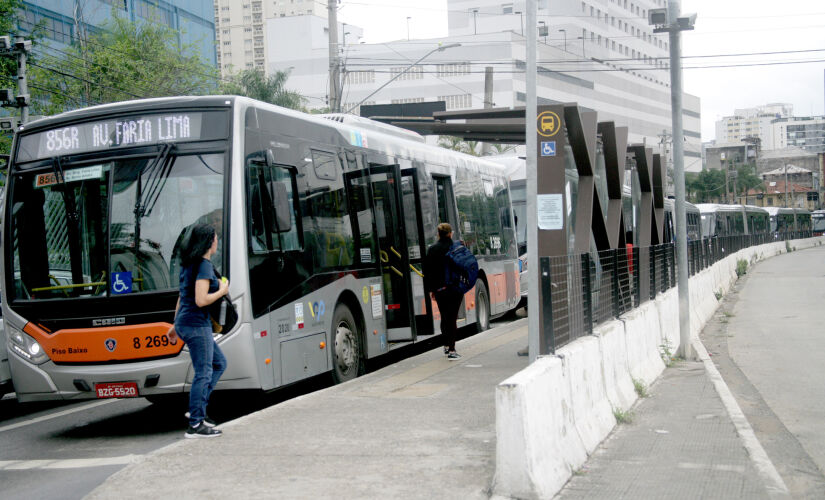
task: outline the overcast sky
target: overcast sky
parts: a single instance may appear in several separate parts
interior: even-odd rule
[[[714,122],[721,117],[733,114],[735,109],[776,102],[792,103],[796,116],[825,115],[825,0],[813,0],[681,0],[682,13],[698,13],[695,31],[683,33],[684,90],[700,97],[702,105],[702,133],[704,142],[715,138]],[[343,0],[338,20],[358,25],[364,29],[364,42],[369,43],[406,39],[408,24],[411,38],[433,38],[447,35],[446,0]],[[814,60],[806,63],[747,66],[740,65]],[[776,52],[801,51],[805,52],[746,56],[741,54]],[[703,66],[736,66],[732,67],[699,68]],[[695,56],[729,56],[711,58]]]

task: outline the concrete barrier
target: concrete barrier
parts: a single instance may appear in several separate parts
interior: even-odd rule
[[[619,321],[611,321],[597,327],[594,333],[599,338],[602,363],[602,369],[606,395],[611,407],[626,411],[632,406],[637,397],[628,367],[625,333],[624,324]]]
[[[636,400],[632,377],[651,384],[665,368],[661,358],[661,347],[665,339],[670,340],[674,353],[679,346],[678,319],[678,291],[670,290],[616,320],[597,327],[594,337],[584,337],[560,349],[557,356],[541,357],[525,369],[502,382],[496,389],[496,469],[493,491],[495,495],[528,499],[550,499],[561,489],[573,472],[584,464],[588,456],[609,433],[615,423],[613,408],[628,410]],[[714,293],[726,293],[735,282],[737,261],[742,258],[752,263],[786,252],[785,242],[776,242],[737,252],[690,278],[691,333],[696,337],[720,304]],[[790,241],[790,246],[799,249],[822,245],[823,238]]]
[[[600,352],[598,338],[588,336],[576,340],[564,348],[564,367],[568,374],[566,378],[569,382],[573,414],[573,421],[588,455],[594,451],[602,440],[616,424],[611,405],[607,397],[602,372],[603,361]]]
[[[664,369],[664,364],[659,354],[660,337],[658,311],[654,301],[648,301],[624,315],[623,320],[625,327],[625,333],[628,364],[628,369],[633,379],[641,381],[648,385],[654,381]]]
[[[680,335],[679,304],[678,292],[677,288],[673,288],[658,296],[655,302],[658,312],[662,342],[662,351],[666,347],[674,355],[679,349],[681,340]]]
[[[495,494],[522,499],[550,498],[564,485],[574,470],[578,469],[587,459],[587,453],[574,425],[570,389],[563,358],[548,356],[539,358],[527,368],[504,381],[496,389],[496,470],[493,489]]]

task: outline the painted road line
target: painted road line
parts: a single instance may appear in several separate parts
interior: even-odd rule
[[[699,338],[694,338],[692,344],[697,355],[704,365],[708,376],[713,384],[725,407],[729,416],[753,463],[764,483],[771,498],[790,498],[789,492],[786,485],[762,446],[736,400],[708,354],[704,345]]]
[[[18,460],[4,460],[0,461],[0,470],[32,470],[55,469],[68,469],[110,466],[129,465],[137,462],[143,455],[128,455],[116,457],[92,458],[60,459]]]
[[[77,412],[92,409],[92,408],[119,401],[118,399],[107,399],[99,401],[58,412],[31,419],[1,427],[0,428],[0,432],[7,431],[56,418]]]

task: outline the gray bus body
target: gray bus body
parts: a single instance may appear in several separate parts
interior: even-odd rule
[[[214,224],[221,243],[212,263],[230,282],[229,296],[239,315],[238,323],[215,338],[230,363],[217,389],[274,389],[328,371],[340,382],[362,374],[364,360],[382,355],[393,348],[432,337],[440,329],[436,305],[425,297],[421,272],[426,248],[436,240],[436,224],[446,220],[479,260],[478,285],[466,295],[458,326],[476,323],[484,329],[491,318],[515,307],[519,298],[516,239],[507,178],[498,164],[425,144],[413,134],[362,119],[312,116],[236,96],[155,99],[107,105],[67,113],[28,125],[14,140],[3,228],[2,278],[9,366],[19,400],[82,399],[120,395],[158,397],[187,391],[194,376],[187,349],[164,335],[173,322],[179,279],[179,248],[186,229],[196,223]]]

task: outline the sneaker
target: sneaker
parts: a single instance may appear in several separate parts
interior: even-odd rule
[[[207,416],[201,421],[208,427],[213,428],[217,426],[219,424]],[[190,412],[187,411],[185,414],[185,418],[188,419],[190,418]]]
[[[459,355],[456,351],[450,351],[447,355],[447,359],[452,361],[453,360],[457,360],[461,358],[463,356]]]
[[[219,430],[212,427],[208,427],[203,421],[198,426],[194,427],[190,426],[185,433],[185,438],[209,438],[218,437],[222,435],[222,431]]]
[[[450,351],[449,349],[450,348],[446,346],[442,349],[444,350],[444,354],[447,355],[448,355]]]

